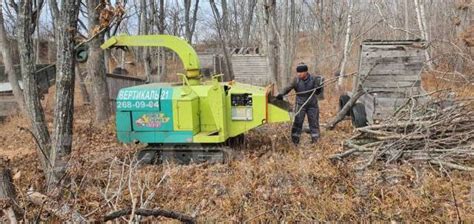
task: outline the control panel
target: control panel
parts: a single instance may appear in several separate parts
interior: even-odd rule
[[[252,94],[244,93],[246,94],[231,94],[230,99],[231,97],[231,102],[232,120],[234,120],[249,121],[253,119],[253,111],[252,104],[253,106],[252,98]]]

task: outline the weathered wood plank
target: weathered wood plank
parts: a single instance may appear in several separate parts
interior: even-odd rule
[[[235,78],[235,80],[244,83],[249,83],[262,86],[266,85],[270,83],[270,74],[268,73],[267,60],[266,56],[256,55],[232,55],[232,62]]]
[[[372,74],[372,73],[368,75],[366,79],[366,82],[381,81],[391,82],[402,81],[417,81],[421,80],[421,77],[419,75],[415,75],[395,74]]]
[[[386,87],[373,87],[367,90],[373,93],[379,93],[377,94],[384,93],[406,93],[411,95],[411,93],[416,95],[418,94],[415,94],[420,92],[420,88],[418,87],[399,87],[401,88],[395,87],[390,87],[392,88]]]
[[[363,86],[366,88],[370,89],[373,88],[400,88],[415,87],[419,87],[421,86],[421,82],[419,80],[415,81],[382,81],[384,80],[380,81],[365,82]]]
[[[423,65],[422,63],[398,63],[400,64],[394,63],[379,63],[374,66],[372,62],[371,64],[361,64],[361,66],[365,66],[360,69],[359,70],[359,74],[367,74],[368,72],[376,74],[396,74],[404,72],[405,73],[411,72],[415,74],[419,74]]]
[[[419,89],[404,89],[409,91],[397,92],[381,92],[373,93],[374,97],[391,98],[406,98],[414,95],[418,95],[422,93],[421,89],[417,88]]]
[[[375,107],[380,108],[385,108],[395,110],[407,102],[408,98],[385,98],[377,97],[375,101]]]

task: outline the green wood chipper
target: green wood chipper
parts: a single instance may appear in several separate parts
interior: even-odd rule
[[[116,128],[118,140],[124,143],[142,143],[148,145],[138,153],[138,158],[146,163],[153,163],[171,159],[180,163],[211,161],[212,162],[223,162],[233,146],[243,142],[243,135],[250,130],[268,123],[290,121],[287,102],[280,102],[273,98],[273,86],[261,87],[235,82],[219,82],[220,75],[215,75],[206,80],[200,74],[200,62],[195,50],[184,40],[178,37],[167,35],[142,35],[138,36],[116,36],[107,40],[101,47],[105,49],[116,47],[165,47],[175,52],[181,60],[185,70],[185,74],[178,74],[181,78],[182,82],[176,84],[168,83],[153,83],[125,88],[120,90],[116,99]]]

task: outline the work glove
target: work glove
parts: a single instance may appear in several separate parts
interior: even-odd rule
[[[276,97],[276,99],[281,100],[283,100],[283,94],[278,94]]]

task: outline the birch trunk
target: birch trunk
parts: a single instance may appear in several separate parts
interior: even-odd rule
[[[352,16],[353,6],[354,5],[353,0],[348,0],[349,4],[349,8],[347,20],[347,26],[345,38],[344,49],[342,60],[339,71],[340,75],[338,79],[337,85],[339,90],[341,90],[342,89],[343,81],[345,70],[346,63],[349,51],[350,51],[349,46],[349,44],[351,36]]]
[[[410,0],[404,0],[404,20],[405,30],[408,31],[409,31],[409,14],[408,1]],[[405,39],[408,40],[410,39],[410,36],[409,32],[405,32]]]
[[[422,1],[420,4],[419,0],[414,0],[416,13],[417,17],[418,25],[421,35],[424,40],[428,42],[430,41],[427,33],[426,20],[424,10],[424,6]],[[433,68],[430,55],[427,49],[425,52],[425,59],[427,62],[428,68],[431,70],[433,70]]]

